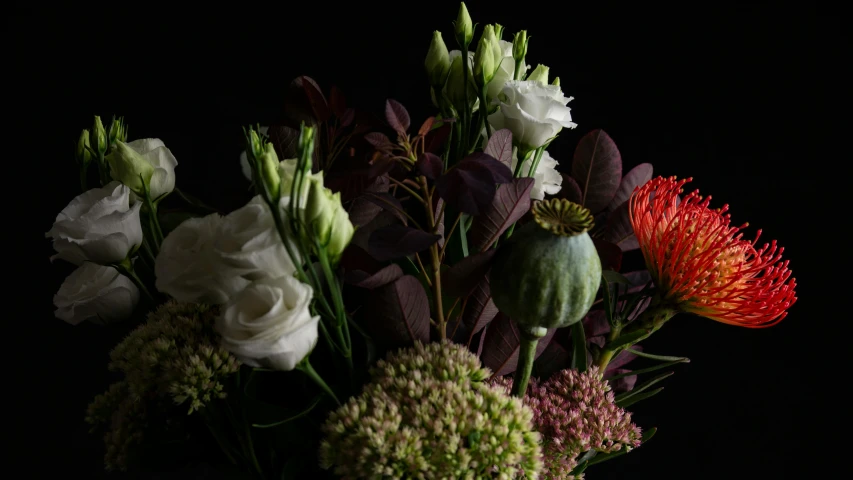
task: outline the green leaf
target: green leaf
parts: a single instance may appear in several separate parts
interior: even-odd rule
[[[588,462],[587,466],[596,464],[601,463],[605,461],[613,459],[628,453],[627,449],[624,448],[620,450],[612,453],[599,455],[592,459]],[[656,428],[650,428],[642,435],[641,440],[641,445],[643,445],[651,439],[655,434],[657,430]]]
[[[579,321],[571,326],[571,333],[573,346],[572,351],[571,368],[576,370],[581,373],[586,371],[587,367],[586,344],[585,331],[584,333],[583,322]]]
[[[273,423],[267,424],[252,424],[253,427],[262,429],[265,428],[271,428],[279,426],[297,419],[302,417],[310,413],[319,402],[323,398],[324,394],[320,394],[310,403],[308,407],[300,411],[291,410],[291,412],[295,412],[294,414],[282,420]]]
[[[641,329],[631,333],[623,335],[608,343],[604,346],[608,349],[614,350],[625,345],[632,345],[647,337],[652,334],[652,329]]]
[[[662,391],[665,387],[659,387],[659,388],[643,393],[634,396],[628,399],[624,402],[617,405],[623,408],[626,408],[640,401],[644,400],[653,396]]]
[[[668,356],[659,355],[651,354],[641,351],[636,350],[629,348],[627,351],[641,357],[648,358],[655,360],[671,362],[690,363],[690,359],[686,357]]]
[[[610,283],[615,283],[627,285],[632,285],[630,281],[624,276],[617,272],[610,270],[603,270],[602,274],[605,280]]]
[[[588,450],[583,456],[578,459],[577,465],[572,471],[569,475],[577,476],[583,473],[590,464],[590,461],[599,453],[595,450]]]
[[[653,385],[674,374],[674,372],[666,372],[642,383],[630,391],[621,393],[615,396],[615,403],[620,406],[629,399],[643,392]]]
[[[662,363],[654,366],[638,370],[631,371],[626,373],[615,375],[607,379],[609,380],[613,380],[621,378],[628,376],[637,375],[654,371],[667,368],[673,365],[680,363],[687,363],[680,360],[674,361]]]

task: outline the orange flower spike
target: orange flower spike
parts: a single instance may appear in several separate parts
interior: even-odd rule
[[[711,197],[701,197],[697,189],[679,200],[684,185],[693,180],[657,177],[635,190],[629,201],[629,212],[632,224],[647,266],[663,302],[680,310],[729,324],[752,328],[762,328],[777,324],[787,315],[787,311],[797,300],[795,292],[796,282],[788,268],[788,261],[781,261],[783,250],[775,241],[756,249],[760,229],[752,242],[744,240],[741,230],[747,226],[731,227],[727,204],[716,210],[708,209]]]

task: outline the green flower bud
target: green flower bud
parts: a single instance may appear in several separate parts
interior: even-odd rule
[[[342,205],[339,192],[333,194],[329,189],[324,187],[322,177],[306,177],[309,186],[307,203],[305,207],[304,219],[307,226],[309,226],[321,245],[325,247],[330,257],[336,262],[353,236],[354,229],[346,211]]]
[[[474,104],[477,98],[477,93],[473,78],[469,76],[467,86],[464,81],[463,64],[463,59],[460,51],[456,50],[451,54],[451,67],[447,82],[445,86],[445,92],[456,110],[460,112],[465,110],[465,88],[468,88],[468,95],[469,107]],[[470,67],[472,61],[470,55],[467,60]]]
[[[556,86],[560,86],[560,79],[559,77],[555,77],[551,84],[551,85]]]
[[[539,64],[529,75],[526,80],[529,81],[534,81],[538,82],[543,85],[548,85],[549,67]]]
[[[117,118],[119,119],[114,118],[110,127],[109,133],[110,145],[114,145],[117,141],[126,142],[127,137],[126,132],[126,126],[123,121],[123,118]]]
[[[280,164],[273,145],[268,143],[263,153],[257,159],[260,164],[261,172],[263,180],[267,187],[273,200],[277,200],[280,195],[280,187],[281,181],[279,173]]]
[[[535,221],[527,224],[501,246],[495,256],[490,275],[490,286],[493,299],[500,311],[511,317],[525,334],[537,338],[547,329],[570,326],[583,318],[592,306],[601,281],[602,266],[594,244],[587,232],[593,227],[593,217],[588,209],[564,199],[536,201],[531,210]]]
[[[249,147],[255,159],[259,159],[263,155],[265,151],[264,145],[257,131],[251,128],[249,133],[250,139],[250,143]]]
[[[142,196],[150,183],[151,178],[155,170],[153,165],[147,161],[136,151],[123,142],[117,141],[111,153],[104,158],[108,162],[112,179],[118,181],[127,186],[136,194]]]
[[[473,69],[474,79],[478,86],[482,87],[490,82],[494,76],[495,70],[495,62],[493,49],[488,37],[484,34],[480,39],[474,58],[474,65]]]
[[[440,31],[435,31],[425,61],[425,65],[431,87],[441,88],[445,83],[451,64],[448,51]]]
[[[90,134],[89,130],[83,130],[78,140],[76,149],[75,154],[78,163],[85,167],[90,163],[91,159],[91,153],[89,150],[90,144],[89,142],[90,138]]]
[[[498,24],[494,24],[493,29],[494,27],[494,32],[497,40],[502,40],[502,36],[504,31],[504,27],[502,25]]]
[[[513,56],[514,60],[523,62],[526,56],[529,39],[527,36],[526,30],[523,30],[515,34],[513,41]]]
[[[93,150],[101,154],[105,153],[107,149],[107,136],[101,120],[99,116],[95,116],[93,127],[90,133],[90,145]]]
[[[457,41],[462,48],[466,50],[470,44],[473,38],[473,24],[465,3],[461,1],[457,19],[454,23],[455,29],[455,36]]]

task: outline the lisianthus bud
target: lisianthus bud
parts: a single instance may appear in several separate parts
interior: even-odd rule
[[[523,62],[526,57],[529,39],[527,36],[526,30],[522,30],[515,34],[513,41],[513,58],[517,61]]]
[[[280,164],[273,145],[269,143],[266,144],[265,151],[256,159],[260,164],[261,172],[263,180],[267,187],[273,200],[277,200],[280,195],[280,187],[281,181],[279,173]]]
[[[117,118],[119,119],[114,118],[111,125],[109,132],[110,145],[114,145],[117,141],[126,142],[126,126],[123,121],[123,118]]]
[[[259,135],[257,131],[253,129],[250,129],[249,136],[250,143],[249,147],[253,155],[256,160],[264,154],[265,150],[263,144]]]
[[[535,81],[540,83],[544,85],[548,85],[549,67],[539,64],[530,74],[527,78],[527,81]]]
[[[435,31],[426,57],[425,64],[426,71],[431,85],[435,88],[440,89],[444,84],[450,69],[451,64],[448,51],[440,31]]]
[[[89,141],[90,139],[90,135],[89,130],[83,130],[78,140],[78,141],[75,153],[78,163],[85,167],[90,163],[91,159],[91,154],[89,150],[90,145]]]
[[[445,92],[456,110],[460,112],[466,110],[465,101],[465,88],[469,89],[467,96],[469,102],[468,109],[476,104],[478,98],[474,79],[469,76],[467,85],[464,80],[462,51],[456,50],[450,51],[451,65],[450,71],[445,88]],[[469,69],[472,66],[474,53],[470,51],[467,60]]]
[[[551,85],[556,86],[560,86],[560,79],[559,77],[555,77],[551,84]]]
[[[494,52],[488,37],[484,34],[480,39],[474,58],[474,65],[473,69],[474,79],[478,86],[482,87],[489,83],[494,76],[495,66]]]
[[[305,177],[309,184],[308,197],[304,215],[304,220],[318,240],[326,249],[330,257],[335,260],[339,257],[352,238],[354,230],[348,216],[341,203],[339,192],[333,194],[329,189],[324,187],[322,178],[313,177]]]
[[[470,44],[473,38],[473,24],[465,3],[461,1],[458,13],[457,20],[454,22],[456,39],[460,46],[466,49]]]
[[[502,36],[504,31],[504,27],[501,25],[497,23],[493,25],[495,36],[498,41],[502,40]]]
[[[153,165],[144,159],[140,153],[133,149],[123,142],[117,141],[111,153],[105,157],[110,167],[110,174],[113,179],[118,181],[130,188],[136,194],[142,196],[150,181],[155,169]]]
[[[93,150],[102,154],[106,152],[107,146],[107,138],[105,130],[99,116],[95,116],[93,127],[90,133],[90,145]]]

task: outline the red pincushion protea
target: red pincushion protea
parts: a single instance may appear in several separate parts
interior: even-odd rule
[[[769,327],[781,321],[796,300],[795,291],[796,282],[788,268],[788,261],[780,261],[784,249],[777,246],[775,241],[757,248],[756,244],[761,230],[751,242],[742,239],[743,233],[737,233],[749,224],[732,228],[727,205],[714,211],[708,208],[711,197],[702,198],[697,191],[691,192],[679,202],[678,195],[692,178],[682,179],[657,177],[635,191],[629,201],[629,209],[632,225],[646,262],[662,301],[679,309],[728,324],[752,328]]]

